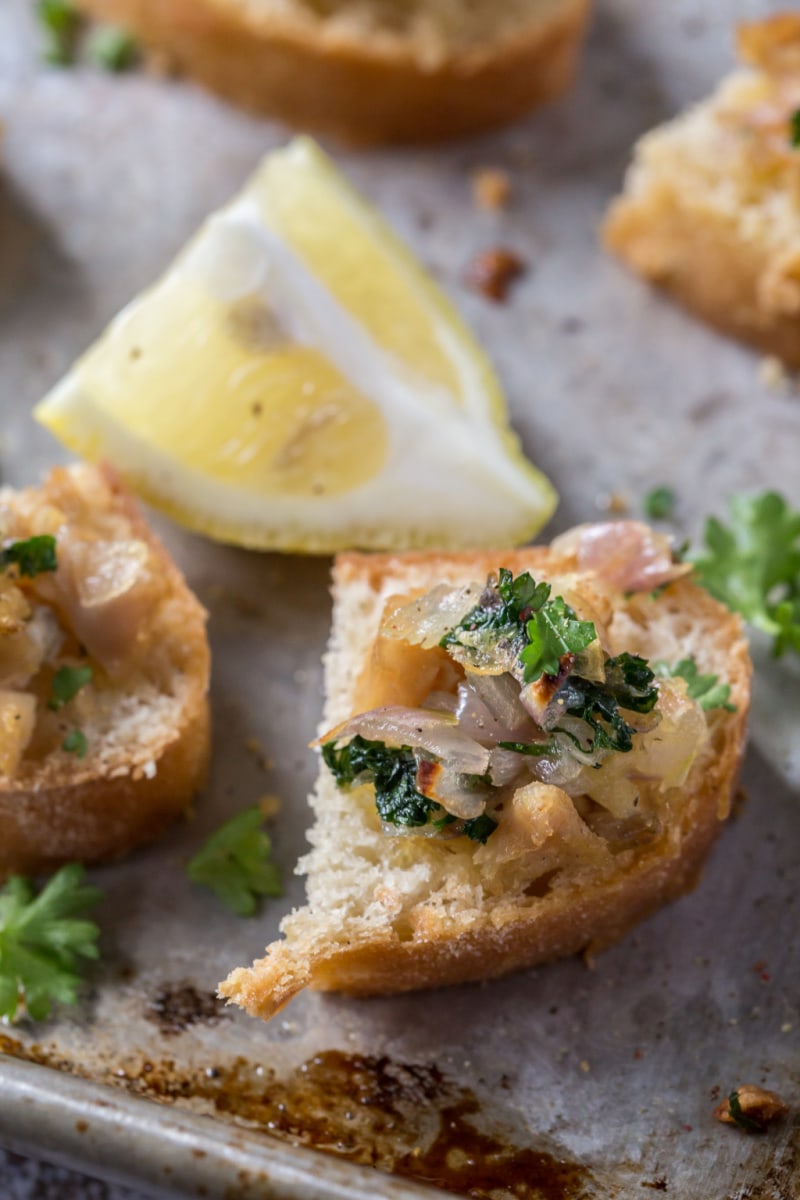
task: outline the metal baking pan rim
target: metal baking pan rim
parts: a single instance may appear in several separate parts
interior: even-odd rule
[[[212,1117],[173,1108],[36,1064],[0,1055],[0,1144],[9,1151],[41,1157],[67,1167],[86,1170],[107,1181],[176,1197],[194,1196],[232,1200],[382,1200],[430,1200],[444,1193],[304,1147],[294,1147],[245,1128],[218,1121]]]

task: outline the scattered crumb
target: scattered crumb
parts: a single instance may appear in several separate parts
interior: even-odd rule
[[[477,206],[486,210],[495,211],[506,208],[511,196],[511,179],[509,173],[502,168],[490,167],[483,167],[474,172],[471,179],[473,198]]]
[[[189,982],[173,984],[166,984],[147,1004],[144,1015],[149,1020],[157,1024],[162,1034],[170,1036],[182,1033],[191,1026],[198,1024],[213,1025],[224,1017],[224,1005],[212,992],[200,992]]]
[[[781,1120],[788,1112],[788,1106],[776,1093],[752,1084],[744,1084],[732,1091],[713,1111],[713,1116],[722,1123],[733,1124],[748,1133],[762,1132],[768,1125]]]
[[[600,493],[596,496],[595,503],[595,507],[599,510],[611,515],[624,515],[630,510],[630,499],[626,493],[616,490],[613,491]]]
[[[591,1069],[590,1064],[587,1060],[582,1060],[579,1065],[581,1071],[585,1073],[589,1073]]]
[[[511,284],[526,272],[526,264],[516,252],[502,247],[496,247],[477,254],[468,267],[465,278],[467,285],[480,292],[489,299],[499,303],[507,298]]]
[[[792,1022],[785,1022],[781,1027],[781,1033],[785,1034],[791,1032],[793,1028]]]
[[[264,819],[268,821],[276,818],[281,810],[282,804],[281,798],[277,795],[273,794],[264,794],[259,799],[257,803]]]
[[[273,765],[272,761],[266,753],[257,738],[250,738],[245,743],[245,748],[249,753],[255,757],[262,769],[266,771],[270,769]]]
[[[758,373],[761,384],[771,391],[785,392],[789,390],[791,381],[788,371],[782,361],[775,356],[766,356],[760,360]]]

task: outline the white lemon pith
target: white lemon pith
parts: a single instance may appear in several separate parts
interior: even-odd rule
[[[536,533],[553,511],[556,496],[547,481],[522,455],[491,367],[454,310],[409,253],[310,140],[300,139],[267,157],[238,198],[210,218],[158,283],[130,304],[36,409],[37,418],[79,455],[110,459],[146,499],[194,529],[225,541],[258,548],[327,552],[350,546],[368,548],[451,547],[522,541]]]

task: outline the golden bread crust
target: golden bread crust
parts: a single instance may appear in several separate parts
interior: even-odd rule
[[[405,920],[354,926],[338,939],[331,925],[314,925],[314,906],[286,919],[286,939],[268,947],[266,958],[232,972],[219,989],[222,995],[267,1020],[304,987],[360,994],[395,992],[489,978],[570,954],[597,951],[617,941],[632,925],[693,886],[730,806],[744,744],[751,666],[740,620],[690,581],[681,578],[659,597],[636,602],[654,619],[674,621],[678,636],[691,627],[714,644],[715,663],[730,686],[736,711],[713,713],[708,751],[695,763],[683,789],[675,821],[640,849],[619,854],[612,873],[582,874],[523,903],[513,895],[482,909],[478,904],[456,912],[421,902],[408,909]],[[446,579],[480,578],[500,566],[554,575],[575,569],[575,559],[540,546],[503,553],[376,555],[349,554],[338,557],[334,571],[334,593],[339,603],[348,594],[385,596],[395,582],[405,576],[415,588],[425,574],[429,586]],[[342,719],[360,664],[346,663],[344,690],[336,699],[348,647],[340,610],[335,616],[328,670],[329,719]],[[336,787],[323,768],[317,799],[318,812],[337,804]],[[620,593],[618,604],[621,609],[629,603]],[[320,847],[321,836],[311,838]]]
[[[149,544],[164,588],[158,610],[152,615],[160,649],[174,665],[175,678],[169,682],[179,700],[173,720],[147,736],[142,745],[135,742],[101,762],[76,759],[64,765],[63,755],[26,765],[16,778],[0,780],[0,879],[13,873],[28,874],[49,871],[71,861],[96,862],[117,858],[160,835],[186,809],[206,778],[210,748],[210,718],[208,700],[210,656],[205,630],[206,613],[115,472],[105,466],[97,472],[110,488],[111,506],[124,520],[130,535]]]
[[[787,13],[739,28],[739,47],[742,58],[754,68],[731,75],[710,99],[669,124],[651,132],[638,143],[623,194],[611,204],[602,229],[603,244],[636,271],[719,330],[747,342],[795,367],[800,365],[800,154],[791,144],[790,118],[800,103],[800,15]]]
[[[432,64],[421,61],[411,45],[368,38],[325,36],[324,26],[318,31],[280,23],[273,16],[223,0],[80,0],[80,6],[91,15],[127,26],[146,46],[165,51],[180,69],[233,102],[254,111],[278,117],[296,127],[328,132],[354,144],[425,142],[472,133],[512,121],[539,104],[555,98],[571,84],[592,0],[566,0],[510,40],[446,57]]]

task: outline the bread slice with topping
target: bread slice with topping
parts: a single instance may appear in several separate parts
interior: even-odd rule
[[[603,226],[604,243],[632,268],[718,328],[753,345],[795,367],[800,366],[800,13],[788,13],[739,27],[738,47],[746,66],[727,77],[709,99],[648,134],[637,144],[623,194],[612,203]]]
[[[377,0],[79,0],[79,6],[92,15],[126,26],[148,47],[165,54],[182,70],[239,105],[282,118],[297,127],[330,132],[355,143],[423,142],[475,132],[505,123],[560,94],[571,82],[592,0]]]
[[[305,986],[364,994],[392,992],[491,977],[557,957],[604,948],[658,906],[691,887],[730,807],[743,745],[751,668],[740,621],[690,580],[687,566],[673,562],[667,542],[636,522],[580,527],[546,547],[461,555],[344,555],[335,562],[333,632],[326,662],[327,698],[311,851],[299,867],[307,874],[308,904],[283,920],[283,938],[250,968],[233,970],[220,992],[254,1015],[268,1018]]]
[[[78,465],[54,469],[41,487],[0,491],[0,750],[0,876],[51,870],[68,861],[92,862],[116,857],[157,836],[186,807],[205,778],[209,747],[208,679],[209,652],[205,631],[205,612],[124,488],[110,469]]]

